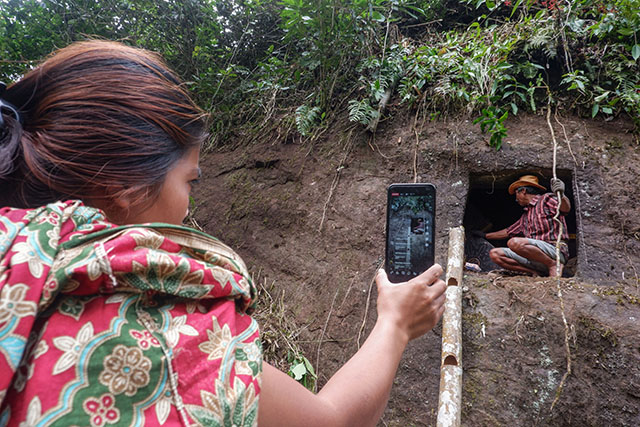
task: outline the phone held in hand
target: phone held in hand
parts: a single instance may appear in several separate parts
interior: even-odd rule
[[[405,282],[427,270],[434,263],[435,249],[434,245],[435,223],[436,190],[433,184],[393,184],[388,187],[387,196],[387,208],[385,270],[392,283]]]

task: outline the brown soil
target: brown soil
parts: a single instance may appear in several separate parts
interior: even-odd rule
[[[207,153],[201,163],[205,175],[196,193],[195,217],[200,226],[235,248],[275,299],[281,298],[296,332],[292,336],[318,371],[320,386],[355,352],[374,323],[376,292],[371,280],[384,254],[385,192],[389,183],[418,181],[434,183],[438,189],[436,262],[446,265],[448,227],[462,225],[470,191],[505,192],[508,184],[521,174],[534,171],[549,182],[553,160],[553,146],[545,117],[527,116],[509,122],[509,136],[499,153],[487,146],[478,128],[465,119],[425,123],[417,135],[412,129],[413,117],[399,118],[380,128],[375,138],[357,128],[328,131],[314,142],[268,135],[259,143],[228,151]],[[638,275],[640,256],[640,222],[637,178],[640,167],[640,148],[627,122],[621,120],[607,123],[561,118],[571,149],[567,146],[562,127],[553,121],[558,144],[558,175],[564,179],[574,206],[576,277],[560,279],[492,276],[482,273],[466,273],[463,283],[463,425],[573,425],[577,426],[640,425],[640,295]],[[440,327],[410,344],[401,363],[381,425],[435,425],[437,411],[441,340]],[[557,389],[568,365],[558,286],[562,290],[572,369],[561,392]],[[551,406],[558,392],[560,397],[552,411]]]

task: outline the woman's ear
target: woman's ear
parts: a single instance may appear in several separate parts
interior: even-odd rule
[[[111,185],[100,190],[100,194],[88,200],[88,204],[94,207],[101,209],[106,215],[108,220],[116,224],[124,224],[131,213],[132,209],[136,207],[137,201],[140,200],[141,188],[137,187],[130,187],[119,185]]]
[[[126,194],[118,194],[117,196],[113,197],[109,201],[113,206],[116,210],[124,211],[128,211],[132,205],[131,196],[125,193]]]

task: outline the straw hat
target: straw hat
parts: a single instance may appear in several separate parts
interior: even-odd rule
[[[538,188],[545,191],[548,190],[544,186],[540,185],[537,177],[533,175],[523,175],[516,181],[511,184],[508,189],[509,195],[513,195],[518,187],[529,186]]]

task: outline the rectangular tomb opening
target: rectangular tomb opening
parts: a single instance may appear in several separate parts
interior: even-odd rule
[[[480,230],[484,232],[497,231],[508,227],[519,219],[523,212],[523,208],[515,201],[515,196],[508,193],[508,186],[524,175],[533,175],[538,177],[538,182],[550,192],[550,180],[553,175],[551,169],[539,169],[535,170],[517,170],[469,174],[469,189],[463,223],[468,236],[472,230]],[[568,277],[575,275],[579,250],[576,232],[577,228],[573,187],[573,176],[570,170],[558,170],[557,175],[565,184],[565,193],[572,204],[571,211],[565,216],[569,237],[568,243],[569,259],[564,267],[563,276]],[[468,237],[465,252],[467,261],[480,265],[484,272],[499,267],[492,262],[488,255],[489,246],[475,239]],[[502,240],[494,240],[489,243],[496,247],[506,247],[507,239]]]

